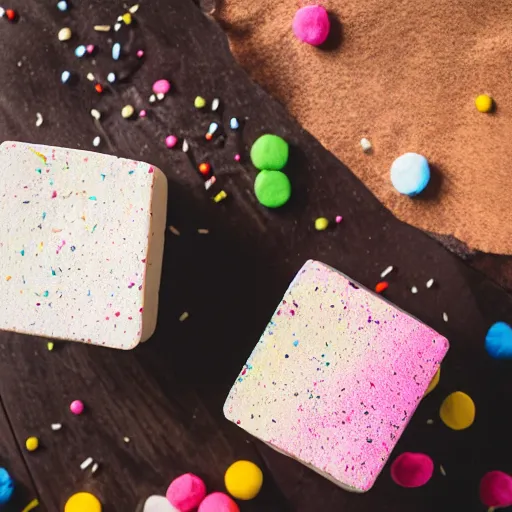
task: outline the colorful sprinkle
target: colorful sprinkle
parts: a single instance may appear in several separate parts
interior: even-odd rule
[[[57,4],[57,8],[62,12],[63,12],[67,11],[68,7],[66,0],[60,0]]]
[[[116,77],[115,73],[111,72],[107,74],[107,81],[110,83],[114,83],[116,81]]]
[[[366,138],[362,138],[360,142],[360,144],[363,150],[363,152],[367,153],[371,151],[372,149],[372,145],[370,141]]]
[[[37,437],[33,436],[28,438],[27,439],[25,443],[25,444],[27,451],[32,452],[36,451],[38,449],[39,445],[39,440]]]
[[[209,163],[202,162],[198,167],[199,171],[203,176],[207,176],[210,173],[211,167]]]
[[[478,111],[482,113],[488,113],[492,111],[493,110],[494,102],[491,96],[486,94],[482,94],[482,95],[477,96],[475,100],[475,105]]]
[[[389,283],[386,281],[382,281],[378,283],[377,284],[375,287],[375,292],[377,293],[381,293],[385,291],[389,286]]]
[[[434,464],[431,458],[425,454],[419,453],[406,452],[398,456],[391,465],[391,476],[394,482],[402,487],[411,488],[421,487],[427,483],[432,477],[434,469]]]
[[[239,122],[237,118],[234,117],[230,119],[230,127],[232,130],[236,130],[240,127]]]
[[[54,347],[54,343],[52,342],[47,342],[47,350],[49,351],[53,351]]]
[[[168,135],[165,140],[165,143],[168,148],[172,148],[175,147],[178,141],[177,137],[174,135]]]
[[[394,267],[392,266],[388,266],[386,269],[381,272],[380,277],[383,279],[388,275],[394,270]]]
[[[433,278],[429,279],[426,283],[426,286],[429,290],[434,284],[434,279]]]
[[[72,38],[72,32],[70,28],[66,27],[63,27],[58,33],[58,37],[59,41],[66,41]]]
[[[189,318],[189,313],[185,311],[185,312],[182,313],[179,318],[179,321],[182,322]]]
[[[75,50],[74,52],[76,57],[80,58],[84,56],[86,53],[86,49],[85,45],[79,45]]]
[[[199,96],[197,96],[194,101],[194,104],[195,108],[200,109],[204,108],[206,105],[206,101],[203,97]]]
[[[222,190],[217,194],[215,195],[213,199],[215,203],[218,203],[222,201],[227,198],[227,193],[223,190]]]
[[[61,82],[64,84],[68,82],[71,76],[71,73],[68,71],[63,71],[61,75]]]
[[[29,512],[33,510],[39,506],[40,504],[38,500],[39,499],[34,499],[28,503],[23,509],[21,512]]]
[[[119,60],[121,52],[121,47],[120,43],[114,43],[113,47],[112,48],[112,56],[113,60]]]
[[[212,102],[211,109],[213,112],[217,111],[220,105],[220,100],[218,98],[214,98]]]
[[[122,108],[121,113],[121,114],[124,119],[128,119],[132,117],[133,116],[135,111],[133,106],[131,105],[126,105]]]
[[[454,430],[463,430],[471,426],[474,422],[476,410],[474,403],[470,396],[465,393],[458,391],[456,391],[445,398],[440,407],[439,414],[441,419],[445,425]]]
[[[315,228],[317,231],[321,231],[326,230],[329,225],[329,221],[328,219],[324,217],[321,217],[316,219],[314,224]]]
[[[75,415],[81,415],[84,411],[84,403],[80,400],[74,400],[70,405],[70,411]]]
[[[335,218],[335,222],[338,224],[342,222],[343,218],[341,215],[337,215]]]

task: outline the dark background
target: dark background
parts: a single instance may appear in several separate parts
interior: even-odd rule
[[[10,0],[21,16],[16,25],[0,19],[0,140],[19,140],[91,150],[94,136],[102,135],[101,151],[150,162],[162,168],[169,180],[168,224],[181,230],[179,238],[167,232],[157,333],[144,345],[128,353],[84,345],[60,343],[49,353],[45,340],[9,333],[0,334],[0,461],[18,481],[17,495],[6,510],[18,511],[37,495],[48,511],[61,510],[70,494],[84,489],[99,496],[106,512],[132,511],[150,494],[163,494],[172,478],[188,470],[204,477],[210,490],[223,490],[223,473],[232,461],[246,457],[260,464],[265,473],[264,491],[257,500],[241,504],[241,511],[287,511],[414,512],[485,510],[478,500],[478,481],[488,470],[512,471],[511,423],[512,391],[509,363],[491,360],[483,349],[486,329],[497,320],[512,322],[512,300],[503,287],[511,286],[509,258],[473,254],[449,237],[442,240],[457,256],[432,238],[397,221],[345,167],[309,136],[232,61],[223,31],[190,0],[157,0],[141,2],[136,25],[108,35],[94,32],[94,24],[113,24],[124,11],[122,1],[75,1],[68,13],[61,13],[51,0]],[[294,274],[308,258],[320,259],[372,288],[384,267],[395,265],[386,297],[449,337],[451,344],[438,388],[422,403],[393,454],[413,450],[430,454],[436,464],[436,474],[426,487],[407,491],[392,484],[387,467],[372,491],[364,495],[346,493],[299,464],[272,451],[223,419],[222,406],[225,396]],[[251,188],[256,172],[247,160],[247,147],[263,132],[279,133],[293,146],[287,172],[294,186],[291,203],[278,211],[267,211],[256,202]],[[467,431],[452,432],[439,421],[438,409],[443,397],[455,390],[465,391],[476,401],[476,423]],[[103,81],[113,69],[125,80],[100,96],[84,76],[90,71]],[[148,105],[152,82],[165,77],[173,83],[172,93],[161,103]],[[126,51],[146,50],[143,61],[127,56],[117,63],[111,61],[109,37],[123,42]],[[216,187],[207,192],[192,162],[210,161],[217,177]],[[197,95],[222,99],[219,113],[197,112],[192,105]],[[190,156],[165,148],[164,139],[171,132],[190,141]],[[315,232],[313,222],[318,216],[332,217],[343,214],[344,222],[325,232]],[[123,105],[148,109],[148,118],[126,121],[119,114]],[[80,43],[100,46],[96,57],[78,60],[72,50]],[[212,120],[225,127],[225,137],[208,143],[203,136]],[[86,403],[87,413],[77,418],[68,412],[69,403],[78,397]],[[94,477],[78,468],[89,455],[102,465]],[[39,436],[42,446],[36,453],[27,453],[22,446],[29,435]],[[73,40],[59,43],[56,32],[66,25],[74,31]],[[60,74],[66,68],[78,77],[74,85],[61,85]],[[244,120],[241,132],[228,130],[232,115]],[[229,199],[216,205],[210,198],[223,188]],[[91,107],[104,113],[99,127],[90,116]],[[427,291],[424,283],[433,276],[437,286]],[[36,129],[36,112],[42,112],[44,124]],[[51,432],[51,423],[63,422],[61,432]],[[235,163],[232,156],[243,148],[242,163]],[[181,324],[177,319],[186,310],[191,317]],[[198,235],[197,228],[209,228],[209,235]],[[409,291],[414,284],[420,289],[416,296]],[[447,476],[443,477],[437,469],[442,463]]]

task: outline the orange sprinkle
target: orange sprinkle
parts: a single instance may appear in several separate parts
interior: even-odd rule
[[[95,90],[99,93],[102,93],[103,91],[103,86],[101,84],[97,83],[95,86]]]
[[[12,278],[13,277],[9,275],[7,276],[6,277],[6,281],[10,281]]]
[[[211,168],[210,164],[206,163],[201,163],[199,166],[199,170],[202,175],[206,175],[205,176],[209,174]]]
[[[207,133],[205,136],[206,140],[210,141],[211,139],[212,141],[213,135],[211,133]]]
[[[385,281],[382,281],[378,283],[377,284],[375,287],[375,292],[380,293],[384,292],[389,286],[389,283]]]

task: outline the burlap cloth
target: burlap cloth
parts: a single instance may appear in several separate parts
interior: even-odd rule
[[[512,254],[512,0],[327,0],[321,3],[340,23],[333,23],[332,36],[323,48],[315,48],[295,40],[290,24],[299,4],[292,0],[225,0],[215,14],[226,29],[234,55],[253,77],[285,104],[298,121],[354,172],[397,217],[424,230],[456,236],[473,248],[488,252]],[[424,197],[413,199],[399,196],[390,183],[389,168],[395,158],[408,150],[426,155],[433,166],[434,176]],[[479,93],[488,93],[496,100],[497,110],[492,115],[478,113],[473,101]],[[361,137],[370,138],[374,148],[372,155],[364,155],[359,144]]]

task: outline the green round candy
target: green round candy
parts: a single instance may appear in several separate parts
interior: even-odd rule
[[[280,170],[286,165],[288,158],[289,150],[287,142],[279,136],[270,134],[266,134],[259,137],[252,146],[250,154],[253,165],[260,170]]]
[[[270,170],[262,170],[257,176],[255,180],[254,187],[255,194],[259,202],[264,206],[271,208],[276,208],[284,205],[289,199],[291,195],[291,185],[289,179],[283,172]]]

